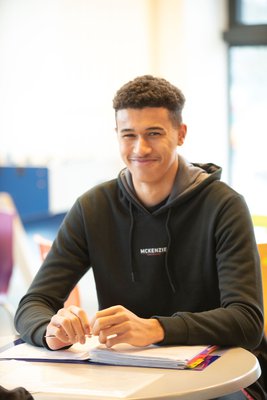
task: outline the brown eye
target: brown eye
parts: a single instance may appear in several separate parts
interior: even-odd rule
[[[148,135],[151,136],[160,136],[161,134],[161,133],[156,131],[152,131],[151,133],[150,131]]]
[[[133,134],[127,133],[129,134],[124,134],[123,133],[122,138],[129,139],[133,138],[136,136]]]

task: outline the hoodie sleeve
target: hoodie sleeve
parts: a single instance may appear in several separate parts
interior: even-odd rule
[[[76,284],[89,268],[90,260],[85,239],[82,211],[79,202],[77,201],[65,218],[60,228],[56,239],[53,244],[51,249],[24,297],[20,301],[15,317],[15,327],[25,341],[34,345],[41,346],[46,346],[43,338],[47,326],[51,318],[58,310],[64,306],[64,302]]]
[[[239,346],[253,350],[260,344],[263,333],[263,308],[260,263],[251,218],[245,202],[241,195],[235,194],[223,204],[217,212],[214,236],[214,248],[209,250],[214,252],[215,263],[217,270],[218,282],[214,282],[214,286],[219,284],[220,300],[220,307],[201,312],[178,312],[169,317],[157,317],[165,332],[165,340],[159,344],[184,344],[188,345],[207,344],[216,344],[224,346]]]

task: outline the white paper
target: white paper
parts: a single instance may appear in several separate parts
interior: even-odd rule
[[[91,337],[93,338],[88,338],[85,344],[76,343],[68,349],[63,350],[51,351],[45,348],[33,346],[29,344],[25,343],[20,344],[13,346],[6,350],[0,353],[0,358],[11,359],[38,359],[42,360],[46,359],[57,360],[87,360],[90,356],[90,350],[95,346],[99,345],[98,337]]]
[[[11,359],[24,359],[47,360],[71,360],[75,361],[80,360],[89,360],[96,362],[117,365],[124,365],[165,368],[175,368],[182,369],[186,367],[188,361],[201,352],[206,349],[206,346],[158,346],[154,345],[143,347],[137,347],[126,344],[118,344],[109,349],[104,345],[100,345],[97,337],[88,338],[85,344],[76,343],[68,349],[63,350],[51,351],[47,349],[30,345],[25,343],[14,346],[0,353],[0,358]]]
[[[162,373],[147,373],[136,371],[123,370],[118,367],[93,366],[89,364],[80,364],[76,365],[70,364],[64,364],[38,363],[11,360],[13,361],[0,361],[0,372],[6,371],[4,373],[0,373],[1,383],[4,387],[10,390],[19,386],[24,386],[31,394],[37,393],[66,394],[66,399],[73,396],[92,396],[99,397],[124,398],[146,386],[156,380],[161,378]]]

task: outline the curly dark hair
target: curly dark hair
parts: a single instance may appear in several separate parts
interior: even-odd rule
[[[136,78],[123,85],[117,92],[113,100],[113,107],[116,113],[119,110],[129,108],[141,109],[147,107],[164,107],[169,111],[172,122],[175,125],[180,125],[182,121],[182,112],[185,102],[185,98],[181,90],[176,87],[163,78],[154,77],[151,75],[145,75]]]

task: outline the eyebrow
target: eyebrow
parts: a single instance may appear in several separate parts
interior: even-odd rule
[[[147,131],[158,130],[163,131],[165,130],[161,127],[157,126],[152,126],[145,129]],[[120,132],[133,132],[136,130],[132,128],[123,128],[125,129],[121,129]]]
[[[133,132],[134,130],[135,129],[127,128],[123,128],[125,129],[121,129],[120,132]]]
[[[149,127],[145,130],[159,130],[164,131],[164,129],[162,127],[158,126],[151,126],[153,127]]]

